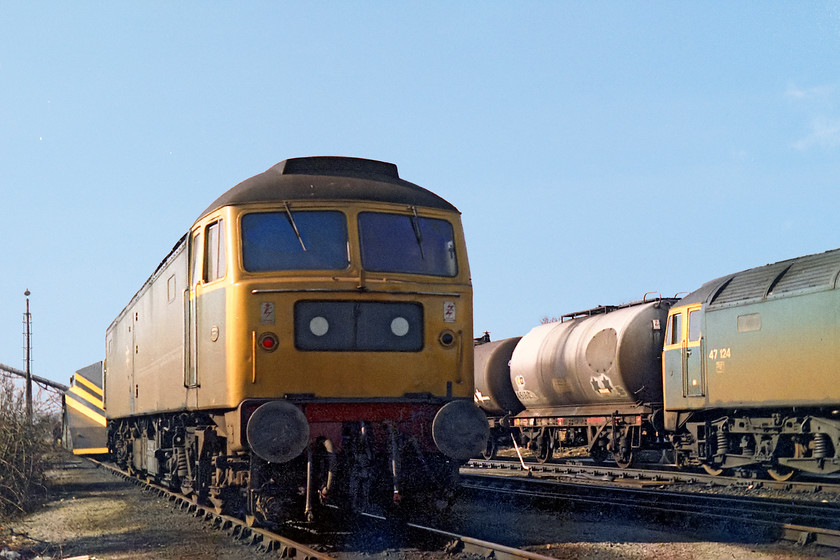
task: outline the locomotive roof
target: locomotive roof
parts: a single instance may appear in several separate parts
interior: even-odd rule
[[[830,251],[790,259],[750,269],[716,279],[706,283],[699,289],[682,299],[680,304],[686,304],[703,302],[711,306],[721,307],[773,298],[787,297],[801,293],[835,288],[840,272],[840,248]]]
[[[397,166],[390,163],[359,158],[324,156],[286,159],[263,172],[241,182],[219,197],[200,215],[198,219],[223,206],[257,202],[277,202],[297,200],[364,200],[380,202],[388,202],[458,211],[453,205],[429,190],[399,178]]]

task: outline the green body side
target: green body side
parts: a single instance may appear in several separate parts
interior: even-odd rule
[[[710,282],[678,303],[675,308],[702,302],[700,317],[701,338],[699,347],[666,349],[663,359],[663,369],[666,409],[670,411],[694,411],[712,408],[764,408],[834,406],[840,403],[840,341],[838,335],[840,292],[836,288],[840,265],[840,249],[752,269]]]

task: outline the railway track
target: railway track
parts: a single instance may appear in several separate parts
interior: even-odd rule
[[[166,499],[175,507],[204,521],[217,529],[225,532],[235,539],[256,547],[262,551],[277,554],[281,557],[311,560],[338,560],[333,553],[318,549],[336,547],[335,540],[353,540],[341,530],[335,532],[316,531],[303,527],[289,526],[289,532],[292,537],[262,528],[250,526],[242,519],[218,513],[211,507],[198,504],[186,497],[152,482],[134,477],[112,465],[88,458],[91,462],[115,475],[139,486],[145,491],[153,492]],[[427,553],[430,548],[436,548],[449,557],[455,554],[473,555],[504,560],[526,559],[531,560],[551,560],[550,557],[512,547],[413,523],[399,523],[399,531],[405,547],[420,542]],[[376,515],[364,514],[355,526],[354,530],[382,533],[395,530],[395,522]],[[349,557],[345,550],[340,555],[342,559]],[[424,552],[423,557],[430,557]]]
[[[811,479],[780,481],[732,476],[719,476],[702,473],[668,469],[656,464],[647,465],[646,468],[621,468],[616,465],[597,465],[578,459],[548,463],[541,463],[508,459],[496,459],[492,460],[471,460],[461,472],[483,472],[501,475],[520,476],[548,479],[586,481],[611,481],[636,486],[679,486],[729,489],[733,491],[754,491],[777,492],[788,497],[811,499],[816,496],[832,501],[840,501],[840,483],[828,480]]]
[[[471,490],[579,504],[594,504],[639,511],[652,516],[681,517],[699,525],[710,520],[716,523],[741,523],[766,532],[776,538],[840,549],[840,488],[837,484],[820,482],[782,482],[714,476],[680,472],[614,468],[570,463],[547,464],[527,463],[497,461],[471,461],[462,471],[463,486]],[[777,493],[781,497],[759,497],[745,494],[759,491]],[[716,490],[716,493],[681,490],[690,487],[700,490]]]

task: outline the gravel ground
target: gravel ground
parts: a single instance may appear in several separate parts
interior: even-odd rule
[[[122,480],[84,460],[72,457],[49,473],[53,483],[53,499],[38,512],[4,526],[0,532],[0,549],[7,547],[20,553],[27,559],[40,555],[44,558],[65,558],[88,555],[102,560],[180,558],[234,560],[266,559],[265,555],[204,524],[199,520],[172,507],[169,502],[153,493],[144,492],[137,486]]]
[[[38,512],[0,527],[0,558],[16,558],[10,551],[21,554],[20,558],[64,558],[89,555],[99,560],[146,559],[196,559],[247,560],[271,557],[235,540],[170,505],[168,501],[152,493],[148,493],[83,460],[71,457],[52,471],[53,499]],[[615,521],[605,512],[581,518],[580,514],[524,512],[512,504],[464,503],[455,508],[453,519],[457,527],[452,529],[475,537],[525,548],[556,558],[598,560],[636,559],[779,559],[840,558],[840,551],[762,542],[742,536],[733,538],[725,529],[716,535],[676,534],[671,530],[648,523]],[[375,544],[335,555],[343,559],[405,559],[409,560],[468,559],[468,555],[391,548]]]
[[[612,560],[624,559],[691,560],[711,559],[718,560],[781,560],[831,558],[840,558],[840,551],[819,547],[801,547],[785,542],[769,542],[760,535],[744,534],[739,527],[718,526],[702,532],[691,529],[681,529],[653,521],[615,519],[608,511],[585,514],[577,512],[524,513],[518,505],[496,504],[496,514],[488,514],[486,506],[465,503],[458,512],[465,534],[509,544],[516,547],[561,559]]]

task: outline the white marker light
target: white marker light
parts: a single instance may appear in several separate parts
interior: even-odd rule
[[[391,330],[393,334],[399,337],[405,336],[409,331],[409,323],[404,317],[398,317],[393,319],[391,323]]]
[[[310,322],[309,326],[310,330],[314,335],[319,337],[324,335],[328,332],[329,328],[329,324],[326,318],[319,316],[313,318]]]

